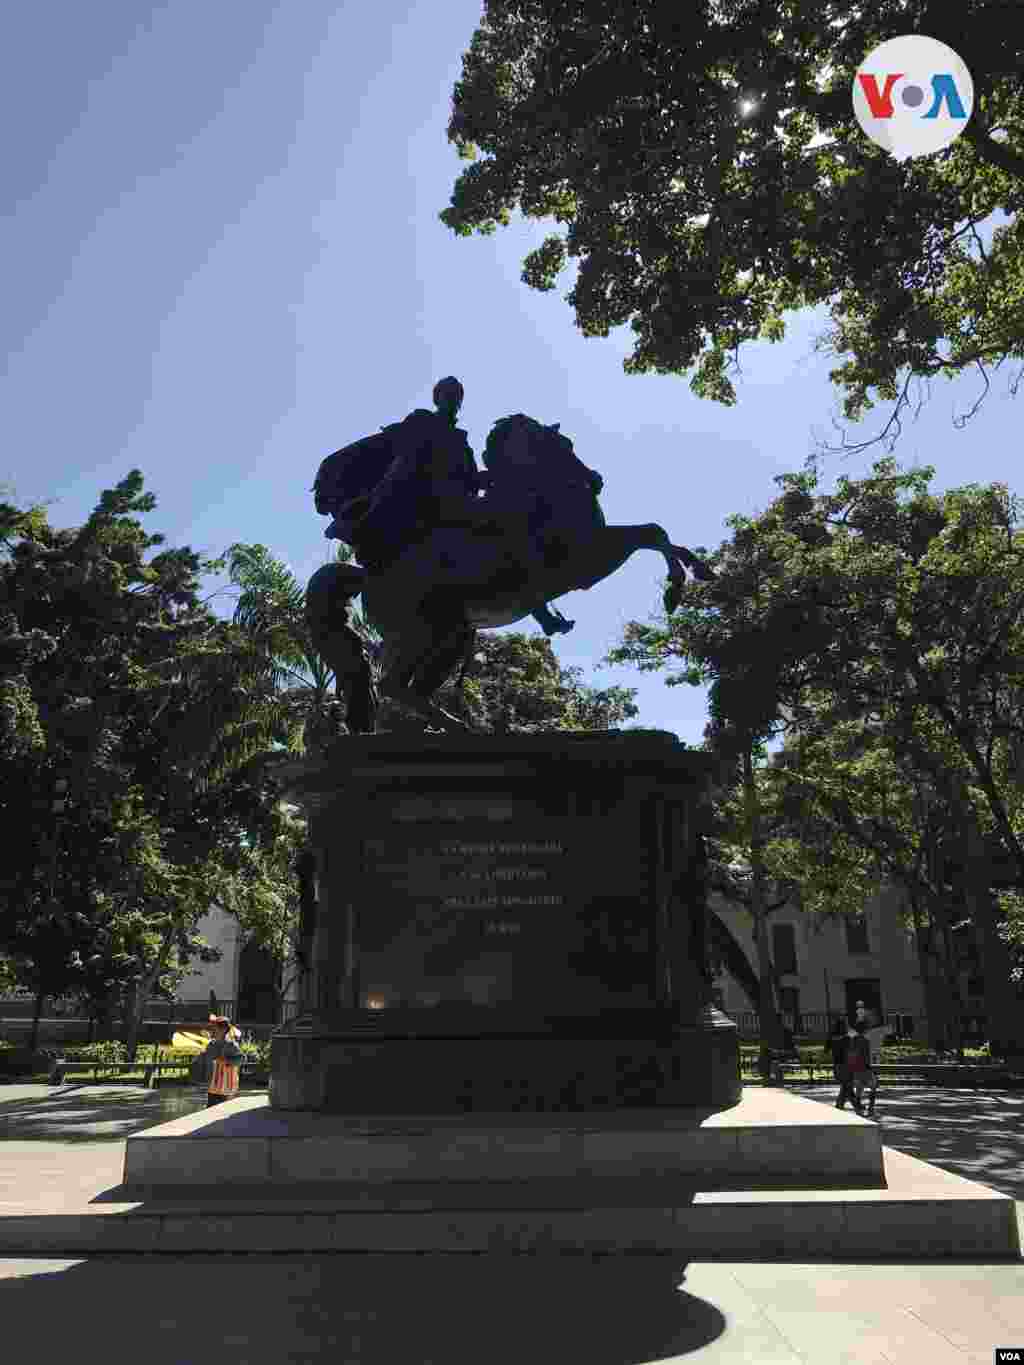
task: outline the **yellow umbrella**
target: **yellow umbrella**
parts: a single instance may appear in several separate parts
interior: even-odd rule
[[[176,1050],[198,1053],[204,1052],[210,1040],[208,1034],[197,1032],[175,1032],[172,1037],[171,1047]]]
[[[210,1034],[205,1031],[182,1031],[173,1033],[171,1047],[176,1050],[189,1051],[197,1053],[205,1051],[210,1041]],[[228,1035],[229,1039],[236,1042],[241,1039],[241,1031],[233,1025],[229,1030]]]

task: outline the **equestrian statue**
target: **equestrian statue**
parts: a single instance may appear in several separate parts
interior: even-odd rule
[[[383,639],[379,660],[380,693],[436,729],[468,728],[432,701],[435,692],[472,653],[476,633],[533,617],[549,636],[573,628],[549,603],[567,592],[593,587],[621,567],[640,548],[661,554],[673,586],[685,581],[685,567],[701,580],[712,577],[707,566],[657,524],[607,526],[598,499],[604,481],[580,461],[557,424],[546,426],[520,413],[495,422],[483,452],[484,471],[478,470],[465,431],[455,424],[465,394],[459,380],[448,376],[433,388],[435,410],[415,409],[406,418],[325,458],[313,488],[316,512],[333,517],[324,535],[350,545],[358,562],[326,564],[313,575],[306,590],[306,612],[315,645],[335,673],[338,696],[347,698],[347,726],[352,733],[374,731],[377,702],[367,644],[353,624],[352,603],[361,594],[365,616]]]

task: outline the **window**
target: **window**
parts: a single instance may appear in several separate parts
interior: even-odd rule
[[[777,924],[772,926],[772,951],[776,972],[780,974],[795,974],[798,970],[797,966],[795,936],[795,927],[791,924]]]
[[[846,935],[847,949],[850,954],[859,955],[870,953],[867,923],[866,917],[862,914],[846,917]]]

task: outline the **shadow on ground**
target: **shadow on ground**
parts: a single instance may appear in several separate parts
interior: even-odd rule
[[[94,1142],[121,1139],[158,1124],[193,1113],[206,1106],[206,1093],[200,1090],[182,1088],[155,1090],[133,1087],[85,1084],[51,1089],[38,1086],[12,1086],[0,1091],[0,1134],[6,1140],[49,1140]]]
[[[881,1084],[875,1117],[881,1128],[883,1144],[971,1180],[975,1180],[1018,1200],[1024,1200],[1024,1096],[1017,1092],[993,1092],[885,1085]],[[794,1091],[810,1099],[834,1105],[837,1087],[793,1086]]]
[[[234,1360],[249,1365],[293,1365],[330,1359],[338,1365],[391,1365],[404,1360],[420,1365],[584,1361],[589,1365],[634,1365],[688,1355],[720,1337],[727,1322],[714,1305],[679,1288],[684,1269],[673,1258],[552,1258],[452,1256],[341,1256],[301,1261],[269,1257],[99,1258],[81,1262],[17,1262],[18,1278],[0,1278],[0,1315],[6,1339],[32,1344],[33,1355],[44,1360],[91,1357],[93,1345],[106,1365],[136,1365],[141,1350],[148,1365],[223,1365]],[[116,1331],[98,1306],[116,1301]]]

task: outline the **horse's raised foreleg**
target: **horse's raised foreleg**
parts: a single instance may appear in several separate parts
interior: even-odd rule
[[[670,579],[677,580],[686,577],[667,532],[657,523],[633,525],[612,525],[601,528],[586,540],[572,547],[565,564],[554,576],[571,577],[573,581],[560,584],[558,592],[549,592],[548,597],[554,597],[575,588],[587,590],[617,571],[640,549],[653,550],[663,556]]]
[[[665,562],[670,583],[679,584],[685,581],[685,570],[689,569],[699,581],[710,581],[714,576],[709,567],[686,547],[674,545],[666,531],[660,525],[652,523],[644,526],[621,528],[630,531],[642,533],[647,539],[647,543],[639,548],[651,548],[661,554]]]
[[[671,549],[674,554],[693,574],[698,581],[712,581],[715,576],[710,567],[699,557],[685,547],[672,545]]]

